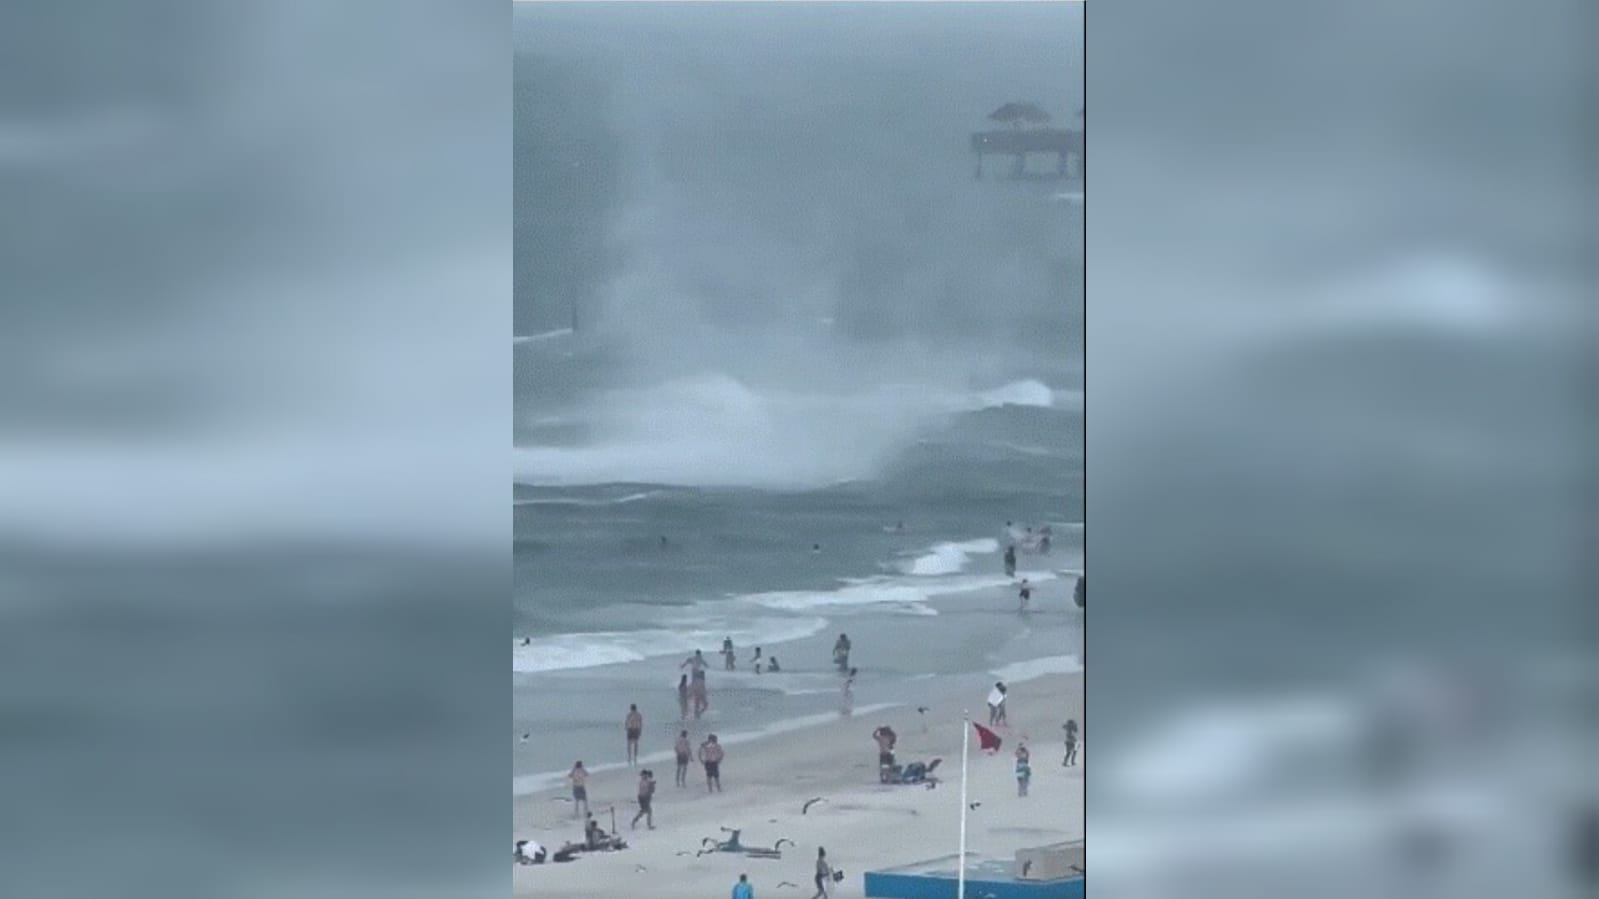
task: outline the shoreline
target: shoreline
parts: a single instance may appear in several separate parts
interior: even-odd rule
[[[673,899],[725,894],[740,873],[748,873],[759,895],[801,895],[799,890],[776,887],[784,882],[800,885],[808,896],[817,845],[828,846],[830,861],[847,872],[835,896],[860,896],[863,872],[954,854],[957,846],[961,707],[983,708],[984,694],[963,685],[930,698],[921,714],[912,702],[881,706],[776,732],[729,735],[723,794],[707,794],[699,764],[691,764],[687,788],[675,787],[669,751],[662,764],[640,757],[657,774],[656,830],[631,831],[637,768],[601,765],[592,770],[588,789],[596,819],[607,828],[614,808],[618,831],[631,847],[621,852],[589,854],[569,863],[514,867],[515,896],[555,895],[568,899],[613,899],[621,894]],[[970,859],[1009,858],[1016,849],[1082,837],[1083,749],[1076,767],[1063,768],[1061,725],[1068,717],[1082,722],[1082,671],[1072,673],[1042,672],[1028,681],[1010,683],[1011,727],[1001,732],[1005,744],[995,757],[971,749],[969,789],[975,808],[968,820]],[[513,820],[516,839],[532,838],[552,849],[581,835],[566,788],[562,784],[514,797]],[[880,785],[876,778],[876,749],[869,736],[880,723],[892,726],[899,735],[899,762],[942,758],[940,788]],[[722,837],[721,827],[740,828],[745,846],[771,846],[779,839],[795,841],[778,861],[722,853],[693,857],[704,837]],[[1032,749],[1033,780],[1028,798],[1016,797],[1012,750],[1020,738]],[[806,800],[818,797],[824,800],[802,814]]]

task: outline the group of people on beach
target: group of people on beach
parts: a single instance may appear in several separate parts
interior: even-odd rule
[[[570,861],[576,853],[626,848],[626,844],[615,832],[608,833],[594,820],[587,791],[589,772],[579,760],[568,773],[575,818],[584,820],[583,842],[566,844],[552,856],[554,861]],[[702,765],[707,793],[721,793],[721,766],[727,755],[716,734],[709,734],[696,746],[687,729],[680,729],[673,744],[676,788],[687,789],[689,768],[696,760]],[[710,708],[707,674],[710,664],[698,648],[679,667],[687,669],[678,682],[680,721],[700,720]],[[922,776],[905,780],[895,757],[899,736],[888,724],[880,724],[871,734],[877,749],[880,783],[937,783],[931,769],[939,760],[918,767]],[[846,716],[853,713],[855,682],[860,670],[850,664],[853,646],[847,634],[840,633],[832,647],[832,662],[841,676],[841,712]],[[1008,521],[1006,535],[1020,538],[1007,541],[1003,557],[1006,576],[1015,576],[1017,548],[1046,554],[1050,548],[1049,526],[1019,535]],[[640,822],[654,831],[653,802],[658,787],[653,771],[647,768],[638,772],[637,809],[629,828],[636,830]],[[638,766],[645,723],[637,704],[630,704],[623,721],[627,765]],[[998,680],[988,695],[990,728],[1008,728],[1007,684]],[[814,881],[817,890],[812,899],[827,899],[831,885],[843,878],[828,862],[825,849],[818,848]],[[1017,796],[1027,797],[1032,775],[1031,752],[1024,738],[1014,749]],[[552,857],[542,846],[525,839],[515,844],[518,863],[539,864]],[[1062,766],[1076,765],[1079,740],[1078,722],[1069,719],[1065,725],[1065,751]],[[778,660],[757,646],[747,661],[757,675],[782,671]],[[730,636],[723,639],[720,651],[725,672],[738,670],[737,651]],[[732,899],[755,899],[754,887],[743,873],[732,890]],[[1018,585],[1019,608],[1027,612],[1034,588],[1025,576]],[[1078,577],[1072,598],[1079,611],[1085,607],[1084,580]],[[903,523],[894,529],[903,533]]]

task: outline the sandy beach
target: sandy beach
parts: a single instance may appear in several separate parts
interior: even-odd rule
[[[931,699],[924,714],[909,706],[862,713],[728,747],[721,794],[707,794],[701,766],[692,764],[687,789],[673,786],[674,763],[645,762],[660,782],[655,801],[656,830],[628,829],[636,808],[637,769],[606,771],[590,777],[589,794],[596,818],[608,828],[613,807],[618,829],[631,847],[623,851],[585,854],[572,863],[514,867],[515,896],[555,899],[711,899],[727,895],[740,873],[748,873],[758,896],[810,896],[817,846],[826,846],[831,863],[847,873],[831,896],[861,897],[863,872],[954,854],[958,847],[959,771],[963,704],[978,722],[987,722],[983,695]],[[1073,768],[1063,767],[1063,722],[1070,717],[1082,722],[1082,674],[1052,674],[1010,686],[1010,726],[1000,732],[1005,743],[997,755],[981,753],[972,737],[969,786],[968,851],[971,859],[1010,858],[1016,849],[1082,837],[1084,750]],[[582,836],[565,787],[517,798],[513,827],[517,839],[531,838],[552,849]],[[900,763],[941,757],[943,782],[935,789],[877,784],[875,746],[870,735],[879,724],[889,724],[899,735],[897,754]],[[725,838],[720,827],[740,828],[743,845],[765,847],[787,839],[780,861],[723,853],[694,857],[704,837]],[[1032,750],[1033,777],[1027,798],[1017,797],[1013,751],[1019,738]],[[802,815],[803,804],[816,797],[824,798]],[[645,756],[661,748],[644,745]]]

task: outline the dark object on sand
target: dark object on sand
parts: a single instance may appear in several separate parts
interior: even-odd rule
[[[903,766],[895,765],[886,770],[883,782],[896,785],[919,784],[936,784],[939,780],[934,772],[941,763],[942,758],[936,758],[927,763],[913,762]]]
[[[845,873],[843,869],[835,869],[831,878],[836,882],[840,882],[845,878]]]
[[[781,845],[786,842],[793,846],[793,840],[779,839],[773,848],[753,847],[744,846],[740,841],[741,830],[722,827],[722,831],[731,835],[726,841],[719,841],[709,836],[702,840],[702,848],[695,853],[696,857],[714,853],[731,853],[742,854],[748,857],[775,859],[781,858]]]

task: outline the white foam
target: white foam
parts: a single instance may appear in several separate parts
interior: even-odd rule
[[[675,628],[656,628],[634,631],[562,634],[535,638],[526,647],[516,640],[513,650],[513,670],[521,674],[597,667],[689,653],[696,649],[714,650],[724,637],[732,637],[739,646],[771,646],[806,638],[822,631],[828,625],[824,619],[811,617],[770,617],[739,621],[696,620]]]
[[[998,388],[981,393],[977,396],[978,408],[990,409],[1011,406],[1049,408],[1055,404],[1055,391],[1038,380],[1023,380],[1010,383]]]
[[[1083,671],[1084,667],[1078,657],[1071,655],[1064,655],[1037,658],[1005,665],[990,672],[996,678],[1009,684],[1023,683],[1055,674],[1071,674]]]
[[[1121,753],[1108,774],[1110,784],[1133,795],[1148,795],[1170,799],[1231,792],[1242,788],[1257,778],[1269,774],[1272,762],[1298,749],[1324,749],[1350,739],[1358,726],[1358,709],[1350,701],[1335,697],[1306,696],[1244,704],[1213,705],[1191,708],[1166,720],[1152,735]]]
[[[574,331],[570,328],[562,328],[530,335],[513,336],[513,344],[518,345],[535,342],[541,342],[573,335]]]
[[[560,506],[583,507],[599,507],[628,504],[643,501],[667,492],[662,490],[652,490],[614,498],[552,497],[514,500],[514,506]]]
[[[970,541],[941,543],[929,548],[925,553],[905,563],[902,568],[905,574],[924,577],[957,574],[964,570],[972,555],[996,553],[999,548],[998,541],[992,538],[985,538]]]

